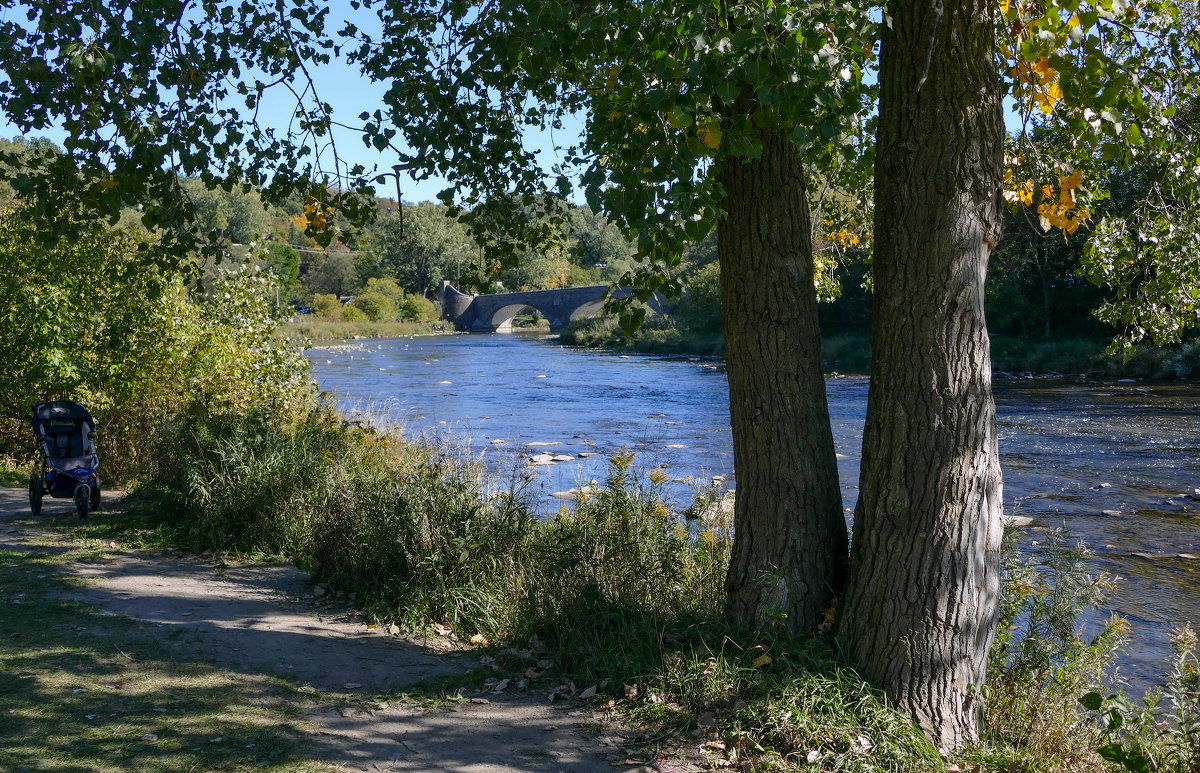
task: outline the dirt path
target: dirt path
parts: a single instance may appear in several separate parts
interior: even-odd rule
[[[543,691],[526,696],[489,694],[447,709],[428,710],[394,701],[380,710],[361,710],[362,699],[481,666],[476,655],[447,641],[411,641],[368,626],[354,612],[329,608],[302,571],[287,565],[237,564],[220,569],[207,561],[115,548],[94,561],[71,564],[70,571],[89,581],[73,598],[102,610],[141,622],[154,635],[199,661],[210,662],[241,673],[282,676],[345,698],[312,713],[314,756],[356,771],[469,771],[473,773],[501,773],[511,771],[696,771],[696,764],[649,755],[650,765],[630,755],[645,754],[631,750],[634,733],[593,717],[593,711],[582,702],[549,704]],[[31,542],[62,537],[39,526],[40,520],[70,512],[71,502],[47,499],[41,519],[31,518],[24,489],[0,488],[0,549],[27,550]]]

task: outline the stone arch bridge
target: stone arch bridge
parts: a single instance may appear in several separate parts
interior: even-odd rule
[[[441,281],[438,296],[441,303],[443,319],[453,322],[457,330],[471,332],[511,332],[513,319],[524,308],[531,307],[547,318],[551,331],[558,331],[570,321],[597,315],[602,310],[609,285],[600,285],[549,290],[541,290],[496,294],[470,295],[459,292],[449,281]],[[665,308],[661,297],[657,295],[648,304],[654,311],[663,312]],[[617,298],[629,297],[631,293],[628,288],[617,288],[612,295]]]

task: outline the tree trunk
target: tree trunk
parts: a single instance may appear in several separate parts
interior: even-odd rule
[[[816,630],[845,577],[847,542],[822,367],[807,192],[798,150],[783,131],[763,131],[763,156],[752,161],[724,160],[719,179],[726,191],[725,216],[718,230],[721,293],[737,489],[733,555],[727,578],[727,616],[739,627],[761,627],[781,618],[792,632],[809,633]]]
[[[912,713],[936,744],[950,749],[977,737],[988,649],[992,641],[997,606],[1002,484],[998,460],[988,338],[984,317],[984,281],[988,257],[1000,234],[999,190],[1003,164],[1001,100],[993,54],[995,38],[992,0],[947,0],[940,20],[941,0],[894,0],[886,7],[891,29],[885,29],[881,51],[879,123],[876,152],[873,359],[862,465],[861,492],[855,515],[850,579],[837,633],[864,677],[883,687],[895,704]]]

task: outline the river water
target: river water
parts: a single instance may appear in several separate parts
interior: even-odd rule
[[[310,350],[318,386],[335,396],[344,415],[385,415],[411,435],[427,435],[458,444],[484,460],[500,479],[517,478],[528,457],[538,453],[569,454],[576,460],[541,467],[529,485],[532,498],[548,510],[559,503],[550,495],[605,478],[606,455],[623,447],[637,451],[640,470],[662,467],[674,480],[667,486],[677,505],[686,505],[692,490],[718,476],[720,484],[734,489],[726,384],[721,360],[624,354],[564,347],[538,334],[425,337],[354,342]],[[1035,382],[996,384],[1000,449],[1005,478],[1005,511],[1034,519],[1023,531],[1022,548],[1036,551],[1051,528],[1062,526],[1093,551],[1092,565],[1121,578],[1109,610],[1128,618],[1134,629],[1120,673],[1140,690],[1165,672],[1171,628],[1185,621],[1200,621],[1200,387],[1189,385]],[[868,382],[862,378],[830,378],[827,387],[846,509],[854,507]]]

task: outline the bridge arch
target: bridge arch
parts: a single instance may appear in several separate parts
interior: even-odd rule
[[[495,309],[487,321],[487,325],[493,331],[499,333],[512,333],[512,323],[516,316],[521,313],[524,309],[531,308],[544,316],[548,316],[541,310],[529,303],[516,302]]]
[[[513,319],[524,307],[531,307],[548,319],[552,331],[559,330],[571,320],[592,316],[600,312],[610,291],[609,286],[605,285],[484,295],[468,295],[460,292],[447,281],[442,281],[439,287],[443,318],[452,322],[458,330],[470,332],[511,332]],[[665,311],[662,299],[656,295],[649,304],[656,311]],[[616,297],[629,297],[628,288],[617,288],[611,292]]]
[[[602,298],[594,301],[585,302],[574,309],[569,316],[568,321],[572,321],[597,316],[602,311],[605,304],[606,300]]]

